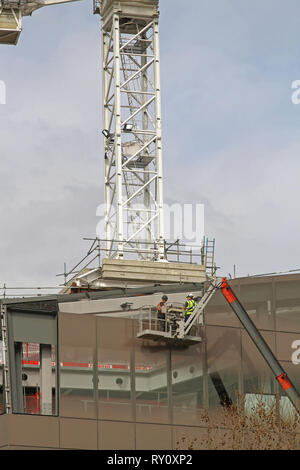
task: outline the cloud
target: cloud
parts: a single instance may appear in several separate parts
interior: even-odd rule
[[[232,271],[233,264],[237,264],[237,275],[298,268],[299,251],[297,236],[299,230],[298,205],[299,195],[298,174],[300,108],[291,103],[291,82],[300,78],[298,67],[299,30],[297,21],[300,5],[294,0],[287,5],[278,0],[250,1],[190,0],[184,8],[181,0],[161,0],[161,49],[163,114],[164,186],[166,202],[205,202],[207,235],[216,238],[217,262],[223,272]],[[0,107],[0,195],[1,201],[0,282],[20,283],[56,282],[55,274],[62,269],[64,261],[75,264],[85,252],[84,236],[94,236],[97,222],[96,208],[103,200],[103,177],[101,128],[101,58],[100,17],[92,15],[92,4],[83,1],[69,5],[45,8],[25,19],[19,46],[0,48],[0,79],[5,81],[7,88],[7,104]]]
[[[63,272],[63,265],[66,261],[68,271],[74,266],[86,255],[90,242],[82,241],[83,236],[92,237],[96,235],[96,211],[95,202],[99,196],[99,188],[90,186],[86,188],[66,187],[60,199],[48,201],[37,200],[26,203],[21,209],[16,207],[7,211],[2,209],[1,213],[2,227],[0,243],[0,251],[4,260],[1,264],[1,280],[8,285],[14,285],[21,282],[24,286],[52,285],[56,285],[63,280],[56,278],[56,274]]]

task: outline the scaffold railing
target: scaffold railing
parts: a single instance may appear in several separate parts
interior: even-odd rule
[[[179,309],[179,305],[171,304],[167,304],[166,313],[162,316],[158,316],[157,308],[150,305],[142,307],[140,310],[138,336],[142,336],[146,332],[155,336],[156,334],[171,338],[176,338],[176,331],[178,331],[179,322],[184,320],[183,307]],[[193,337],[200,337],[201,328],[201,324],[194,324],[189,331],[189,335]]]
[[[15,298],[39,297],[39,296],[55,294],[59,293],[61,286],[13,286],[5,283],[0,286],[0,298]]]
[[[178,239],[174,241],[164,241],[165,260],[171,263],[180,263],[204,265],[208,276],[214,275],[218,268],[214,262],[214,258],[215,242],[204,238],[202,244],[193,244],[189,245],[182,242]],[[61,285],[66,285],[72,279],[76,277],[79,273],[83,273],[85,269],[92,269],[101,268],[101,263],[103,259],[108,257],[113,258],[112,253],[117,256],[117,246],[120,240],[109,240],[97,238],[83,238],[83,240],[91,242],[91,244],[85,256],[69,270],[64,262],[64,272],[57,274],[57,277],[64,277],[64,283]],[[139,241],[139,254],[143,255],[145,260],[154,261],[158,260],[159,251],[159,247],[156,242]],[[130,247],[123,250],[127,259],[135,259],[137,251],[136,242],[132,241]],[[109,253],[107,251],[107,242],[111,243]]]

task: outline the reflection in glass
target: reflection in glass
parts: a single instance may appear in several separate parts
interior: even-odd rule
[[[244,381],[243,380],[244,393],[265,394],[276,394],[276,385],[273,373],[263,357],[256,347],[251,339],[245,331],[242,331],[242,362]],[[275,351],[275,333],[265,331],[261,331],[261,333],[268,345],[273,352]]]
[[[0,414],[4,414],[5,412],[4,393],[4,352],[3,347],[4,349],[4,344],[2,340],[0,340]]]
[[[137,338],[138,320],[132,318],[112,317],[105,315],[70,315],[60,316],[60,414],[64,416],[81,417],[106,420],[197,426],[201,421],[202,410],[208,407],[215,413],[222,406],[234,404],[239,394],[250,396],[262,394],[275,396],[278,391],[277,383],[269,367],[219,292],[205,311],[206,325],[203,329],[205,341],[192,346],[180,348],[173,344]],[[235,291],[268,344],[279,360],[291,360],[291,339],[299,339],[290,333],[275,333],[275,315],[277,328],[282,326],[288,331],[300,330],[300,283],[269,279],[233,280],[232,284]],[[295,384],[300,391],[300,366],[296,366],[292,373]],[[289,361],[287,368],[292,366]]]
[[[241,371],[241,343],[240,328],[234,328],[220,327],[206,326],[207,355],[208,387],[208,396],[209,406],[226,406],[235,403],[237,395],[240,391]]]
[[[171,355],[172,359],[171,375],[172,377],[172,396],[173,418],[173,424],[186,424],[199,425],[200,417],[200,411],[203,406],[203,389],[204,385],[203,372],[203,362],[202,343],[183,349],[173,347]]]
[[[273,288],[272,279],[263,279],[260,283],[256,283],[242,284],[240,287],[239,299],[257,328],[262,329],[271,330],[275,330],[275,322],[273,304],[274,306],[273,293]]]
[[[133,383],[131,363],[131,358],[133,349],[132,336],[132,320],[125,318],[113,318],[105,316],[99,316],[97,319],[97,336],[98,390],[98,418],[122,421],[133,421]]]
[[[281,331],[300,332],[300,281],[287,281],[284,276],[281,282],[276,281],[275,285],[276,299],[276,330]]]
[[[206,325],[234,326],[239,327],[239,321],[230,306],[229,306],[221,292],[222,291],[217,291],[214,295],[205,309],[205,321]],[[239,293],[238,286],[233,286],[234,290],[237,296]]]
[[[13,410],[18,413],[53,416],[57,414],[56,391],[56,347],[50,344],[46,344],[22,342],[14,342],[15,375],[17,380],[13,381],[14,395]],[[3,408],[3,394],[2,396],[2,410]]]
[[[135,391],[136,413],[136,421],[154,423],[170,423],[170,413],[168,391],[168,374],[170,367],[168,360],[169,356],[169,348],[163,343],[135,338]],[[135,337],[138,330],[138,321],[134,323]]]
[[[96,410],[95,376],[96,338],[96,320],[93,316],[87,315],[84,316],[67,314],[60,314],[59,319],[60,372],[60,415],[66,417],[74,417],[91,418],[96,419],[97,415]]]

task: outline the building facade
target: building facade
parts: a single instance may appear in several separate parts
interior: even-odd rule
[[[9,391],[2,386],[2,414],[0,418],[0,445],[2,449],[29,448],[58,449],[184,449],[192,440],[196,449],[205,447],[210,426],[203,418],[203,412],[218,413],[224,406],[236,402],[237,396],[242,395],[248,400],[260,394],[277,401],[279,413],[291,412],[292,408],[263,359],[220,293],[214,296],[205,312],[205,325],[200,328],[199,341],[190,346],[138,338],[141,314],[151,307],[155,308],[164,293],[168,294],[168,302],[184,302],[188,292],[199,294],[202,286],[196,285],[186,287],[178,285],[143,289],[57,296],[2,301],[7,320],[7,356],[2,358],[3,377],[5,376],[4,361],[9,368]],[[229,281],[233,289],[295,386],[300,390],[300,275],[290,275],[240,278]]]

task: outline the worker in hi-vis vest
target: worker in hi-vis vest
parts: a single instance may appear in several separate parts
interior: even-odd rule
[[[189,293],[191,294],[188,294],[186,304],[185,302],[184,319],[186,322],[190,317],[190,316],[193,312],[197,304],[194,299],[193,294]]]

